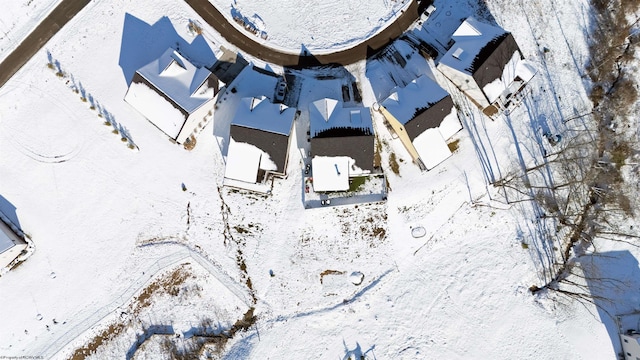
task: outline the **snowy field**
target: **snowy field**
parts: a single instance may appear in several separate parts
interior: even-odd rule
[[[47,16],[61,0],[15,0],[13,1],[6,1],[2,3],[2,12],[0,15],[0,62],[23,41],[23,39],[33,30],[34,26]]]
[[[407,0],[372,0],[365,3],[352,0],[325,0],[320,2],[314,1],[286,0],[210,0],[228,20],[242,31],[251,34],[234,19],[240,19],[256,31],[255,40],[265,43],[273,47],[298,54],[303,46],[315,54],[327,53],[351,47],[374,35],[392,21],[411,2]]]
[[[421,173],[397,139],[392,139],[376,112],[373,121],[384,146],[383,166],[389,179],[389,195],[386,203],[304,210],[302,202],[302,153],[292,148],[288,177],[274,183],[273,195],[265,197],[220,187],[225,169],[218,132],[212,123],[199,135],[194,151],[183,151],[123,101],[131,68],[122,67],[123,28],[146,29],[165,16],[188,42],[188,20],[204,22],[186,3],[167,0],[144,2],[117,0],[92,2],[70,22],[0,90],[0,194],[16,208],[21,227],[33,239],[37,250],[26,262],[0,278],[0,356],[41,356],[63,360],[117,324],[168,325],[183,333],[203,320],[199,313],[183,307],[206,296],[206,307],[220,309],[213,319],[229,325],[253,306],[257,322],[228,341],[222,359],[361,359],[585,359],[609,359],[615,357],[614,344],[596,310],[559,297],[532,296],[527,289],[538,280],[535,252],[524,248],[519,230],[536,220],[523,207],[505,204],[493,187],[486,187],[487,165],[501,176],[518,168],[513,133],[526,149],[536,147],[530,107],[520,106],[506,119],[490,120],[439,79],[462,106],[464,130],[454,136],[460,146],[453,156],[430,172]],[[585,28],[589,28],[586,0],[559,2],[542,0],[534,2],[488,2],[489,10],[499,24],[514,34],[526,58],[540,66],[527,94],[537,114],[545,114],[559,131],[563,118],[591,109],[580,77],[588,58]],[[399,1],[374,1],[368,9],[350,2],[327,1],[298,19],[285,9],[308,9],[312,1],[288,1],[276,9],[271,2],[237,0],[233,6],[250,18],[257,13],[273,43],[283,47],[338,48],[368,37],[404,5]],[[123,317],[150,285],[187,261],[192,279],[179,284],[176,291],[152,295],[147,311]],[[122,358],[136,340],[136,326],[100,346],[93,359]],[[299,90],[302,103],[340,93],[340,81],[307,81]],[[472,0],[436,1],[436,6],[461,19],[480,10]],[[371,106],[375,95],[365,78],[365,61],[347,67],[361,87],[364,106]],[[138,149],[129,149],[98,114],[106,114],[125,129]],[[153,339],[142,347],[139,358],[156,358],[164,343]],[[313,26],[298,25],[295,34],[286,34],[287,22],[313,18]],[[171,47],[176,35],[167,31],[165,19],[155,27]],[[388,160],[391,151],[399,158],[400,175],[393,175]],[[230,47],[210,29],[204,29],[208,41]],[[48,51],[59,64],[64,76],[47,67]],[[146,48],[127,47],[127,56],[144,58]],[[265,84],[239,86],[238,94],[251,94]],[[83,102],[73,88],[81,88],[94,100]],[[412,238],[412,228],[425,227],[425,236]],[[478,141],[489,150],[483,155],[475,150]],[[215,2],[229,13],[231,2]],[[346,12],[353,16],[345,27]],[[545,56],[540,47],[551,49]]]

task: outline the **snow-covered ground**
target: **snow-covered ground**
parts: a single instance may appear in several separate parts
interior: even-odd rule
[[[267,43],[270,46],[296,54],[300,53],[303,47],[315,54],[327,53],[351,47],[376,34],[398,16],[402,10],[410,4],[410,0],[371,0],[364,3],[356,1],[333,0],[313,1],[287,0],[210,0],[229,21],[250,36],[252,34],[232,19],[237,18],[257,30],[256,41]]]
[[[37,250],[26,262],[0,278],[0,356],[36,356],[64,358],[83,342],[122,320],[115,316],[132,303],[135,294],[191,255],[196,279],[185,288],[203,287],[202,294],[220,293],[225,299],[208,299],[210,305],[234,313],[220,319],[231,322],[253,304],[257,321],[247,332],[239,332],[228,342],[224,358],[277,359],[347,359],[364,355],[368,359],[472,358],[501,359],[602,359],[615,357],[612,340],[595,308],[553,298],[531,296],[527,288],[538,280],[536,253],[522,247],[518,229],[536,220],[521,207],[504,204],[486,183],[487,174],[504,175],[518,166],[513,134],[520,138],[522,147],[534,146],[531,111],[546,115],[554,129],[562,129],[562,118],[591,109],[580,76],[587,60],[587,0],[560,3],[544,0],[533,3],[489,2],[489,9],[499,24],[514,34],[526,58],[538,64],[540,71],[529,86],[529,96],[536,109],[523,105],[511,113],[509,121],[488,119],[459,97],[466,129],[455,135],[460,147],[453,156],[430,172],[420,173],[398,140],[390,137],[376,112],[373,120],[384,147],[383,160],[391,189],[386,203],[304,210],[302,202],[302,152],[291,150],[288,178],[276,181],[271,196],[267,197],[220,188],[225,167],[213,124],[203,130],[192,152],[175,145],[124,101],[128,69],[120,68],[124,21],[142,27],[168,15],[179,34],[191,41],[187,29],[189,19],[202,20],[185,2],[161,0],[152,3],[118,0],[92,2],[45,46],[66,74],[60,78],[48,66],[44,48],[0,90],[0,194],[16,208],[21,227],[32,237]],[[313,13],[314,24],[334,24],[323,28],[297,27],[298,42],[322,34],[318,47],[357,41],[382,24],[363,22],[334,22],[352,2],[325,2]],[[260,15],[272,40],[293,16],[275,11],[272,3],[236,1],[246,16]],[[71,88],[79,85],[128,132],[140,151],[131,150]],[[140,320],[157,324],[197,322],[192,312],[166,311],[176,299],[161,294],[154,298],[154,318]],[[299,90],[302,103],[341,93],[341,80],[308,80]],[[364,61],[347,67],[361,87],[365,107],[376,101],[364,74]],[[478,9],[464,0],[439,2],[435,6],[461,18]],[[125,347],[122,339],[106,343],[94,358],[105,358]],[[389,171],[389,152],[395,152],[400,165],[399,177]],[[209,42],[229,46],[210,29],[204,29]],[[390,0],[374,6],[394,10],[401,4]],[[425,237],[412,238],[412,227],[425,227]],[[247,94],[265,84],[251,84],[237,93]],[[311,1],[286,2],[297,9]],[[162,346],[149,343],[146,353]]]
[[[16,0],[14,1],[5,1],[2,5],[2,14],[0,14],[0,61],[4,60],[5,57],[15,49],[34,28],[36,24],[46,17],[62,0]]]

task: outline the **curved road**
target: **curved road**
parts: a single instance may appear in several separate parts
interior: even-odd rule
[[[419,17],[420,11],[426,4],[418,4],[418,0],[412,0],[406,10],[392,23],[380,32],[369,39],[351,48],[329,54],[315,55],[298,55],[284,52],[259,44],[251,35],[236,28],[207,0],[185,0],[206,22],[232,44],[244,52],[271,63],[289,67],[304,67],[331,64],[347,65],[362,60],[381,49],[398,37]],[[70,20],[92,0],[62,0],[60,4],[42,21],[0,65],[0,88],[32,57]]]
[[[418,0],[412,0],[408,8],[392,23],[376,35],[351,48],[328,54],[316,55],[302,55],[287,53],[262,45],[253,39],[253,35],[239,30],[232,24],[207,0],[185,0],[210,26],[218,32],[229,42],[244,52],[271,63],[289,67],[304,67],[331,64],[347,65],[364,59],[387,45],[405,32],[419,17],[419,9]]]
[[[5,59],[0,65],[0,88],[27,62],[69,21],[92,0],[63,0],[14,50]]]

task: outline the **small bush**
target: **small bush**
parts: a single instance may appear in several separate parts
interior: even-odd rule
[[[47,66],[48,68],[53,70],[54,68],[55,70],[55,67],[53,63],[49,62],[48,64],[47,62]]]
[[[627,158],[631,156],[632,150],[626,142],[621,142],[614,147],[611,152],[612,161],[616,166],[619,169],[624,165]]]
[[[447,144],[449,149],[452,153],[459,149],[459,139],[457,139]]]
[[[523,249],[528,249],[529,247],[529,245],[527,243],[523,242],[521,242],[521,245]]]
[[[631,217],[635,216],[634,209],[628,196],[627,196],[621,192],[620,191],[617,195],[617,200],[619,205],[622,210],[627,216]]]
[[[196,145],[197,142],[195,136],[192,135],[192,136],[186,139],[183,145],[184,149],[190,151],[194,149]]]
[[[396,157],[395,153],[391,152],[389,156],[389,164],[391,168],[392,171],[397,175],[399,175],[399,165],[396,159]]]

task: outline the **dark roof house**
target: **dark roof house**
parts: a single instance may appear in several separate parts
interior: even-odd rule
[[[510,98],[521,90],[534,75],[536,71],[530,64],[526,62],[512,34],[495,25],[490,25],[471,17],[466,19],[454,33],[452,37],[454,44],[441,59],[437,67],[448,79],[479,107],[483,109],[491,108],[490,113],[507,106]]]
[[[344,191],[349,189],[349,177],[367,174],[374,170],[374,131],[369,108],[363,107],[344,107],[343,103],[337,100],[325,98],[315,101],[309,105],[309,110],[313,182],[315,191]]]
[[[450,95],[433,80],[424,74],[404,87],[396,87],[389,97],[380,104],[384,110],[383,115],[393,130],[400,136],[401,140],[417,164],[422,168],[427,170],[432,168],[451,155],[446,143],[447,140],[462,128],[457,113]]]

